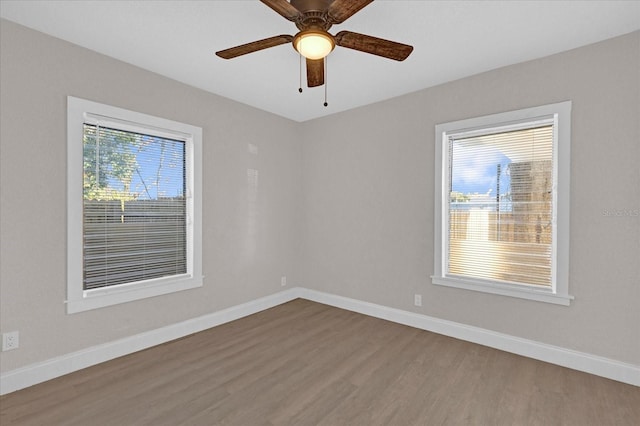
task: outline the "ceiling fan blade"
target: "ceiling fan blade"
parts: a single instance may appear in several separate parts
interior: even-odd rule
[[[329,5],[328,12],[329,20],[335,24],[340,24],[373,1],[374,0],[335,0]]]
[[[313,87],[320,86],[324,84],[324,58],[315,60],[307,59],[306,58],[307,79],[307,83],[308,87]]]
[[[340,31],[335,37],[336,44],[340,46],[380,56],[398,61],[402,61],[408,57],[413,50],[413,46],[408,45],[387,40],[375,37],[348,31]]]
[[[302,13],[288,2],[287,0],[259,0],[268,6],[286,19],[290,21],[296,22],[297,19],[302,17]]]
[[[294,38],[289,35],[280,35],[260,40],[223,50],[216,52],[216,55],[224,59],[231,59],[236,57],[268,48],[291,42]]]

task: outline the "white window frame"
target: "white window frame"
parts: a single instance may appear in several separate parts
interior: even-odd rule
[[[67,101],[67,294],[66,306],[68,314],[80,312],[166,294],[203,286],[202,265],[202,239],[201,235],[202,223],[202,128],[99,103],[68,96]],[[103,126],[185,141],[187,225],[187,273],[175,276],[154,279],[87,290],[83,288],[83,123],[98,123]]]
[[[434,224],[434,273],[431,278],[433,284],[568,306],[573,298],[569,293],[569,261],[570,153],[571,130],[571,100],[552,104],[435,125],[435,201]],[[525,123],[553,119],[554,127],[553,156],[553,182],[552,251],[552,285],[548,288],[453,276],[447,274],[448,254],[448,241],[449,173],[449,134],[471,133],[502,126],[511,126],[515,128]]]

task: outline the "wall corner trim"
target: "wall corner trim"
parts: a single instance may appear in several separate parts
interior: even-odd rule
[[[603,377],[640,387],[640,366],[517,337],[420,314],[300,287],[294,287],[286,290],[209,314],[118,340],[109,342],[9,371],[0,375],[0,396],[110,360],[195,333],[301,298],[452,337]]]

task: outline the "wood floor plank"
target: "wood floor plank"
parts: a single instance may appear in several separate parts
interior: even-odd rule
[[[394,323],[304,300],[298,300],[174,341],[120,358],[0,397],[0,425],[55,426],[220,425],[247,426],[260,425],[351,425],[599,425],[640,425],[640,388]]]

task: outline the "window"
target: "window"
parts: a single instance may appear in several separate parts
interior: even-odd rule
[[[73,313],[202,286],[201,255],[201,129],[196,127],[68,96],[68,248],[67,313]]]
[[[568,293],[569,225],[569,163],[571,102],[556,104],[436,125],[435,255],[434,274],[431,279],[434,284],[567,305],[572,298]]]

